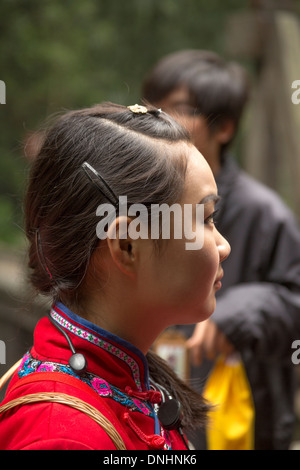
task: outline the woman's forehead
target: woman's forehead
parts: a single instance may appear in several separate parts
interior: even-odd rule
[[[217,198],[218,191],[217,190],[217,186],[214,177],[209,165],[201,153],[194,146],[190,145],[188,150],[187,161],[186,181],[185,190],[185,195],[188,197],[196,198],[200,204],[201,199],[208,198],[212,201]]]

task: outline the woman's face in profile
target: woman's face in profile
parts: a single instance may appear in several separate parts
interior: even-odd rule
[[[140,274],[140,288],[142,285],[143,295],[158,321],[163,321],[164,327],[176,324],[193,323],[205,320],[214,312],[216,300],[215,295],[217,290],[221,287],[220,281],[223,274],[221,263],[226,259],[230,252],[230,246],[217,230],[213,220],[215,205],[218,199],[216,183],[210,168],[205,159],[194,146],[180,143],[181,150],[187,157],[187,169],[184,190],[182,198],[179,202],[185,212],[185,205],[189,206],[190,217],[187,216],[187,221],[195,239],[202,240],[203,244],[196,249],[187,249],[193,240],[187,239],[183,230],[183,237],[176,239],[172,234],[170,240],[162,240],[162,246],[158,253],[153,250],[153,241],[145,245],[143,268]]]

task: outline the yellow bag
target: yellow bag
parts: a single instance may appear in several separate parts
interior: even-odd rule
[[[255,415],[253,399],[250,387],[243,364],[239,355],[233,355],[228,358],[220,357],[217,361],[207,381],[204,392],[205,399],[214,406],[209,414],[209,421],[206,432],[207,442],[207,446],[209,450],[252,450],[254,447],[254,421]]]

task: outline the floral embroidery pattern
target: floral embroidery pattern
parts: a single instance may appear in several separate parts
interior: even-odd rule
[[[154,411],[151,405],[146,401],[142,402],[141,400],[131,397],[116,387],[113,386],[103,379],[91,373],[86,373],[80,377],[76,374],[73,371],[69,365],[47,361],[41,361],[36,359],[28,352],[23,358],[18,371],[18,376],[21,378],[32,373],[45,372],[59,372],[67,374],[77,378],[85,383],[98,393],[99,396],[111,398],[122,405],[127,407],[131,411],[137,411],[142,413],[147,416],[154,417]]]
[[[136,384],[139,391],[143,391],[142,390],[139,367],[136,361],[122,350],[108,342],[107,340],[104,340],[80,327],[75,326],[68,320],[67,320],[56,312],[53,308],[50,313],[50,314],[54,320],[58,322],[61,326],[79,337],[86,340],[119,358],[119,359],[123,361],[130,367],[132,374],[134,380]]]

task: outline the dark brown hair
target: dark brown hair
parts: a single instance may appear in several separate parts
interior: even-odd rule
[[[190,95],[190,104],[195,107],[195,112],[203,115],[207,120],[209,127],[212,132],[219,127],[225,119],[232,119],[237,127],[249,94],[249,83],[245,71],[237,64],[233,62],[227,62],[213,52],[202,50],[182,50],[166,56],[159,61],[146,76],[142,88],[142,97],[150,103],[157,104],[176,88],[185,85]]]
[[[29,265],[31,272],[31,281],[37,292],[51,296],[54,300],[60,300],[69,306],[79,305],[82,294],[81,287],[86,276],[92,254],[99,243],[96,233],[96,208],[107,201],[104,196],[88,178],[82,168],[82,163],[87,162],[101,175],[117,197],[125,194],[131,203],[174,203],[180,199],[184,186],[186,163],[185,159],[172,144],[178,142],[189,142],[189,138],[185,130],[166,114],[152,107],[145,113],[135,113],[126,107],[109,103],[105,103],[87,109],[71,111],[62,116],[49,130],[31,169],[25,204],[25,222],[26,234],[29,241]],[[197,425],[204,420],[206,405],[200,396],[177,378],[164,362],[151,351],[148,356],[151,373],[181,399],[185,410],[185,424]]]
[[[32,270],[31,281],[38,292],[51,295],[59,299],[74,295],[78,290],[86,272],[91,254],[99,241],[96,235],[96,209],[99,204],[109,202],[89,180],[81,166],[86,161],[102,176],[118,197],[126,195],[130,203],[142,203],[150,201],[154,203],[173,202],[179,199],[183,188],[185,166],[183,160],[168,150],[167,142],[189,141],[185,131],[165,114],[159,115],[154,113],[136,114],[122,106],[106,103],[87,109],[70,112],[61,117],[49,130],[42,146],[32,166],[25,204],[26,234],[30,242],[29,255],[29,263]],[[38,229],[38,240],[36,235]]]

